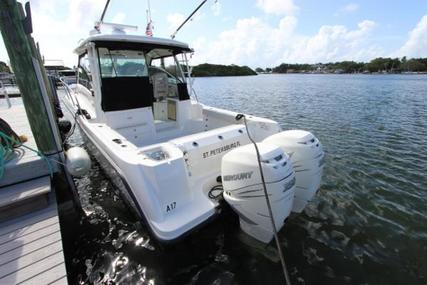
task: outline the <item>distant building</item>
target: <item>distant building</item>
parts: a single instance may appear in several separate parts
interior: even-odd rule
[[[10,73],[4,72],[0,72],[0,79],[8,78],[12,75]]]
[[[16,84],[15,75],[13,73],[1,72],[0,73],[0,80],[1,80],[3,84],[10,85],[12,85]]]

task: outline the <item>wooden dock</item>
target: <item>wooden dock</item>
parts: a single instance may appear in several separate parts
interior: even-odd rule
[[[56,198],[51,186],[51,179],[53,172],[57,172],[56,177],[61,178],[68,177],[56,163],[52,162],[53,170],[45,159],[38,156],[36,152],[21,147],[15,148],[16,155],[11,161],[7,161],[4,173],[0,180],[0,245],[0,284],[19,284],[23,283],[38,284],[67,283],[67,276],[64,261]],[[23,144],[32,148],[37,149],[46,154],[57,154],[49,157],[51,159],[63,158],[61,137],[57,125],[57,117],[52,103],[54,99],[54,92],[53,87],[47,76],[39,49],[31,35],[33,29],[32,25],[30,3],[25,3],[25,11],[22,3],[15,0],[1,0],[0,5],[0,30],[3,40],[22,98],[21,105],[14,99],[15,104],[11,104],[12,100],[4,99],[8,108],[0,110],[0,117],[7,121],[18,135],[25,135],[30,139]]]
[[[62,245],[62,241],[56,203],[54,197],[48,207],[28,214],[0,224],[0,284],[67,284],[67,278]]]
[[[40,157],[34,152],[21,147],[16,149],[14,158],[6,164],[4,175],[0,180],[0,284],[67,284],[67,279],[58,214],[56,198],[51,186],[51,171],[59,169],[52,163],[53,169],[49,168],[46,160]],[[23,105],[14,105],[10,109],[0,109],[0,117],[9,123],[17,134],[27,136],[29,141],[24,144],[38,150]]]
[[[35,178],[46,176],[50,174],[50,171],[48,165],[45,160],[41,158],[34,152],[24,148],[18,148],[15,152],[16,155],[14,159],[6,164],[5,173],[4,177],[0,181],[0,187]],[[25,135],[28,139],[25,145],[37,150],[37,146],[26,115],[24,105],[14,105],[8,109],[0,109],[0,117],[7,122],[18,135]],[[52,167],[57,167],[53,162]]]

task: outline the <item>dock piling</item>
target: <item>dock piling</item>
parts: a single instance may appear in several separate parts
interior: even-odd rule
[[[34,60],[38,61],[40,67],[44,69],[39,52],[38,53],[31,35],[25,32],[32,32],[31,23],[31,15],[28,2],[26,5],[27,17],[24,17],[24,12],[21,4],[14,0],[2,0],[0,3],[0,28],[8,55],[15,74],[17,83],[20,89],[22,98],[32,131],[34,135],[38,149],[45,154],[57,153],[59,150],[55,136],[59,135],[56,125],[52,124],[49,119],[47,108],[52,108],[52,101],[49,97],[50,104],[46,105],[43,98],[43,90],[38,78],[33,61]],[[47,83],[46,72],[41,72],[46,90],[47,94],[51,93],[50,87]]]

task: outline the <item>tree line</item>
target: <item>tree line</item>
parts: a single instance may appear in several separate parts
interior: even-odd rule
[[[192,72],[192,76],[196,77],[213,76],[238,76],[257,75],[257,73],[248,66],[228,65],[221,65],[204,63],[193,67]]]
[[[388,58],[378,57],[366,63],[362,62],[348,61],[311,64],[293,64],[283,63],[276,67],[263,69],[259,67],[255,70],[259,73],[265,72],[270,73],[270,72],[277,73],[377,73],[391,73],[414,72],[427,72],[427,58],[417,58],[407,59],[406,57],[398,58]]]

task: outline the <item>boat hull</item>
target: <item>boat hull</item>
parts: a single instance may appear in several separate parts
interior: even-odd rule
[[[80,122],[77,124],[81,134],[83,141],[89,152],[96,160],[100,165],[102,169],[118,190],[119,193],[125,203],[131,211],[147,228],[151,236],[155,237],[159,241],[163,243],[174,243],[179,241],[198,230],[216,218],[219,213],[219,210],[215,208],[207,217],[200,217],[204,220],[198,222],[189,229],[182,233],[171,238],[163,238],[151,226],[147,217],[144,212],[144,210],[140,205],[137,198],[134,193],[135,189],[132,189],[129,182],[126,180],[125,175],[121,173],[120,168],[115,165],[111,157],[110,157],[99,147],[95,141],[82,126],[84,124],[79,117]]]

